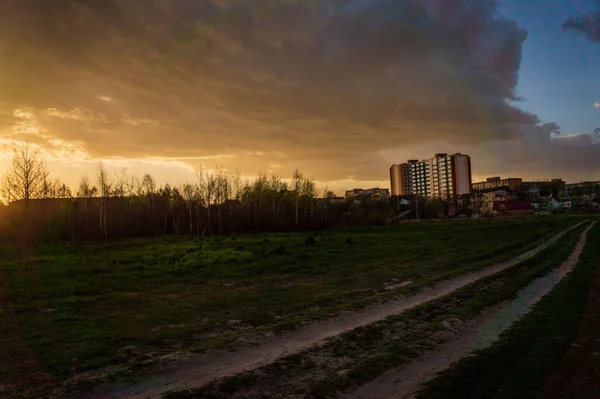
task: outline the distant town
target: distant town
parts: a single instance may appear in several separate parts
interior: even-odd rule
[[[436,201],[444,205],[446,215],[467,217],[514,215],[534,213],[540,214],[557,212],[598,211],[600,206],[597,200],[600,196],[600,181],[587,181],[568,184],[560,178],[544,180],[525,181],[518,177],[502,178],[498,176],[488,178],[481,182],[472,182],[471,159],[469,155],[458,153],[453,154],[437,153],[432,158],[421,160],[409,160],[404,163],[390,165],[389,173],[391,190],[385,188],[355,189],[346,191],[344,200],[386,199],[395,204],[406,207],[425,201]]]

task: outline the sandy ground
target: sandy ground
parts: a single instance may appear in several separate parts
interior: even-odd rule
[[[454,330],[447,342],[431,351],[427,351],[414,361],[405,366],[387,373],[383,376],[361,387],[354,392],[343,397],[355,399],[413,398],[418,392],[421,385],[435,377],[440,372],[446,369],[475,350],[483,348],[497,340],[499,335],[522,316],[530,311],[532,307],[572,270],[577,263],[585,245],[587,233],[595,222],[583,232],[572,254],[559,267],[543,277],[534,280],[525,288],[519,292],[515,300],[492,308],[460,326],[454,326]]]
[[[506,269],[531,257],[555,243],[566,232],[580,226],[582,222],[556,235],[541,245],[506,262],[501,263],[442,282],[423,290],[416,295],[398,298],[382,304],[373,305],[359,311],[348,313],[332,319],[304,326],[281,335],[266,338],[254,346],[242,348],[234,352],[216,351],[205,354],[184,356],[181,360],[159,368],[147,375],[139,383],[128,385],[104,387],[81,396],[85,398],[108,397],[150,398],[159,397],[163,393],[170,390],[197,388],[215,380],[242,372],[252,370],[274,362],[284,356],[302,351],[320,344],[326,340],[356,328],[370,324],[448,294],[482,278],[487,277]]]

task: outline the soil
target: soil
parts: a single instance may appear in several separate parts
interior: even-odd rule
[[[358,311],[349,313],[324,321],[310,324],[278,336],[272,336],[264,339],[254,345],[240,348],[236,351],[215,351],[200,355],[187,355],[182,360],[157,368],[143,377],[138,384],[104,387],[83,396],[120,397],[158,397],[167,391],[197,388],[219,379],[259,368],[272,363],[285,356],[303,351],[321,344],[329,339],[362,326],[368,325],[451,293],[482,278],[487,277],[506,269],[531,257],[555,243],[565,232],[573,229],[586,222],[582,222],[558,234],[539,246],[508,261],[498,264],[445,281],[424,289],[416,295],[398,298],[385,303],[373,305]]]

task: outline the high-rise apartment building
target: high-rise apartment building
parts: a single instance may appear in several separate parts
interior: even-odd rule
[[[410,185],[411,181],[409,163],[405,163],[403,164],[395,164],[390,167],[391,196],[395,196],[410,195]]]
[[[445,198],[457,196],[470,193],[472,184],[471,177],[470,156],[458,153],[453,155],[443,154],[437,154],[430,160],[431,172],[431,179],[432,197]]]
[[[430,159],[421,161],[411,160],[404,164],[394,165],[390,168],[390,177],[392,189],[392,195],[417,195],[423,197],[434,197],[445,198],[454,197],[471,192],[471,165],[469,156],[459,153],[450,155],[441,153]]]
[[[428,197],[432,196],[431,177],[431,169],[430,160],[424,160],[422,161],[412,161],[409,163],[411,180],[410,189],[410,193],[416,195],[423,197]]]

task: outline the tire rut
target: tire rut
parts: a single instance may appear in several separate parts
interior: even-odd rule
[[[579,240],[570,256],[557,268],[553,270],[545,276],[535,279],[525,288],[519,292],[514,300],[507,303],[489,308],[457,329],[447,342],[434,349],[427,351],[412,362],[395,370],[391,370],[383,376],[371,382],[366,384],[349,394],[340,397],[351,399],[401,399],[414,398],[423,384],[429,381],[456,362],[466,357],[475,350],[482,349],[488,346],[498,339],[499,335],[525,314],[529,313],[534,305],[546,295],[571,272],[578,262],[586,242],[587,233],[596,224],[595,220],[582,232]]]

